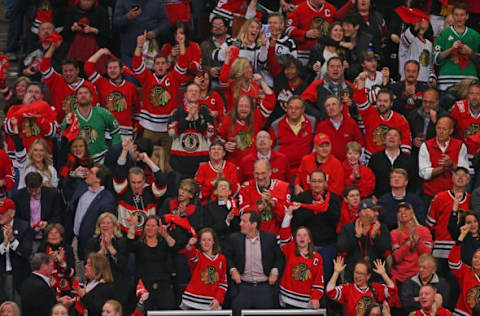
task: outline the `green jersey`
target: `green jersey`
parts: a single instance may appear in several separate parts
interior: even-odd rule
[[[109,111],[104,108],[94,106],[87,117],[83,117],[78,111],[78,108],[73,111],[77,117],[79,125],[79,136],[82,136],[88,140],[88,148],[94,161],[101,161],[105,153],[108,149],[105,139],[105,132],[108,132],[112,138],[112,144],[121,143],[121,138],[119,132],[119,124],[113,115]],[[62,132],[68,127],[65,119],[61,127]]]
[[[440,69],[438,79],[438,87],[442,91],[466,78],[476,79],[478,75],[475,65],[471,59],[466,60],[466,64],[461,67],[462,63],[461,61],[462,57],[453,52],[444,59],[440,59],[440,53],[452,47],[456,41],[460,41],[468,46],[476,53],[480,52],[480,35],[473,29],[466,27],[465,31],[461,34],[456,32],[453,26],[442,30],[435,41],[434,48],[435,46],[434,59],[435,63],[440,66]]]

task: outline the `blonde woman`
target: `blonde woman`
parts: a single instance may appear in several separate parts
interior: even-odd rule
[[[263,67],[264,67],[267,61],[268,49],[268,40],[264,34],[261,34],[261,23],[254,18],[252,18],[244,22],[237,36],[233,41],[233,45],[239,48],[239,56],[247,58],[252,64],[255,70],[258,71]],[[218,61],[222,62],[226,60],[227,52],[227,45],[224,45],[215,56]]]
[[[11,301],[4,301],[0,306],[0,315],[3,316],[21,316],[20,311],[18,306],[15,302]]]
[[[398,228],[390,232],[392,243],[392,251],[393,263],[391,267],[391,275],[397,280],[397,284],[403,282],[408,278],[418,273],[418,258],[425,253],[430,254],[432,251],[432,237],[429,229],[419,224],[416,218],[412,204],[405,202],[400,202],[397,207]]]
[[[59,180],[56,169],[54,168],[52,158],[50,153],[49,148],[45,140],[40,138],[33,141],[29,149],[26,160],[23,164],[23,168],[20,168],[20,174],[18,188],[19,190],[25,187],[25,176],[30,172],[37,172],[41,174],[43,179],[43,185],[48,187],[52,187],[57,188]]]
[[[122,301],[126,298],[128,294],[125,287],[121,285],[126,283],[125,275],[128,261],[126,240],[122,235],[116,216],[110,212],[105,212],[98,217],[94,235],[87,244],[86,253],[96,253],[105,255],[109,262],[118,292],[118,298]]]

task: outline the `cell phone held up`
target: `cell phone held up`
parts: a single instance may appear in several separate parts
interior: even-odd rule
[[[132,6],[132,10],[136,11],[140,9],[140,5],[138,4],[133,4]]]

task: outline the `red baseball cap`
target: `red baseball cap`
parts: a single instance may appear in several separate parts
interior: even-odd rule
[[[15,204],[13,201],[13,200],[7,198],[5,199],[1,199],[0,202],[0,214],[4,214],[5,213],[9,210],[15,210]]]
[[[314,144],[316,145],[320,145],[324,143],[331,143],[329,136],[323,133],[318,133],[314,138]]]

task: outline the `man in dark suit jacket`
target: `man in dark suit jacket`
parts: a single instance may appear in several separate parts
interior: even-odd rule
[[[84,183],[78,187],[73,196],[72,201],[67,210],[65,225],[65,239],[67,243],[71,243],[76,236],[78,243],[78,258],[85,261],[86,255],[85,248],[89,239],[93,236],[97,219],[103,212],[109,212],[116,215],[117,204],[114,195],[109,191],[105,189],[110,173],[107,167],[103,165],[96,165],[89,170]]]
[[[26,187],[16,192],[13,198],[16,208],[15,218],[23,220],[33,225],[35,233],[34,239],[38,240],[43,238],[42,230],[50,223],[63,223],[61,215],[64,208],[63,200],[62,199],[55,188],[46,187],[42,186],[42,176],[37,172],[30,172],[25,176]],[[31,209],[32,205],[39,206],[39,209]]]
[[[241,309],[253,308],[258,309],[264,309],[273,308],[274,304],[273,297],[274,291],[274,287],[279,277],[284,262],[283,255],[277,243],[275,235],[267,232],[260,232],[260,226],[262,219],[260,213],[253,211],[247,211],[242,215],[240,224],[241,232],[232,234],[230,238],[230,246],[226,252],[227,260],[231,278],[236,285],[237,293],[233,293],[232,309],[235,315],[240,315]]]
[[[49,316],[51,309],[56,302],[55,290],[50,287],[50,281],[54,267],[54,259],[45,253],[37,253],[32,256],[31,261],[32,274],[24,281],[20,291],[22,310],[22,315],[27,316]]]
[[[0,202],[0,227],[2,232],[0,235],[0,283],[5,295],[6,299],[19,302],[20,298],[18,294],[22,283],[27,278],[30,271],[29,263],[28,259],[32,251],[33,234],[28,222],[18,219],[14,219],[15,213],[15,205],[13,201],[9,199],[2,199]]]

